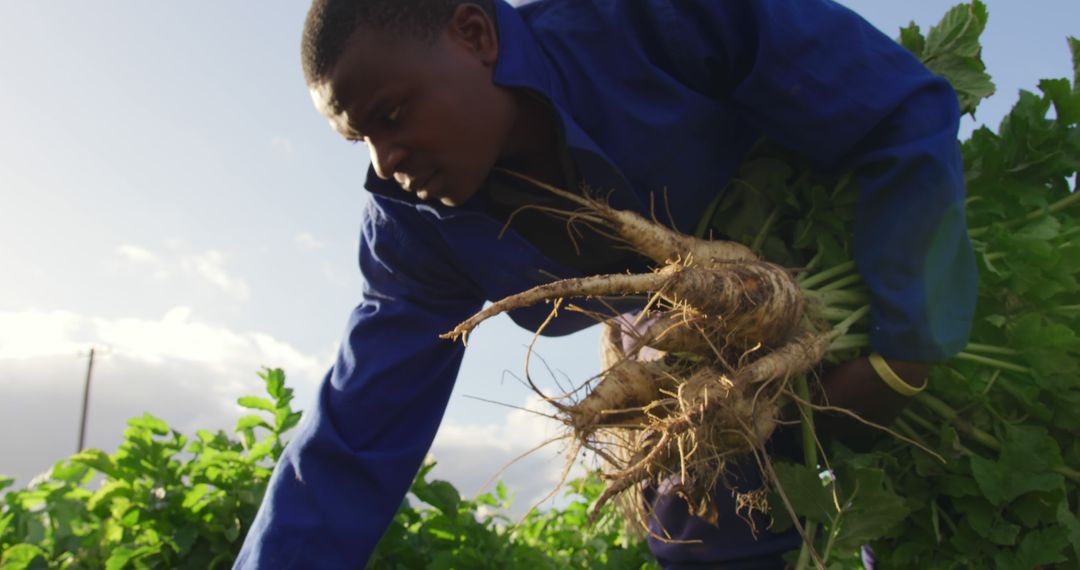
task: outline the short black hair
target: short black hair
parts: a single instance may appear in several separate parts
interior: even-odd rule
[[[482,8],[494,22],[495,18],[495,0],[313,0],[305,22],[301,43],[301,56],[304,75],[308,86],[325,79],[340,57],[348,43],[361,28],[380,30],[409,35],[427,42],[433,42],[460,4],[475,4]]]

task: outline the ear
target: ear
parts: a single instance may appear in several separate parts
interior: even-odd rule
[[[498,54],[498,43],[496,27],[494,22],[480,6],[470,3],[464,3],[457,6],[447,26],[446,32],[451,40],[473,55],[485,66],[493,66],[497,60]]]

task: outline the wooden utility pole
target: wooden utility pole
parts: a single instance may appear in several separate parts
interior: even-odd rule
[[[94,347],[91,347],[86,375],[85,379],[82,403],[81,424],[80,428],[76,453],[80,452],[84,449],[85,437],[87,422],[88,402],[92,372],[95,351]]]

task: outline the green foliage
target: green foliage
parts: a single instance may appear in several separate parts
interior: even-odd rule
[[[129,420],[123,442],[113,454],[90,448],[56,464],[45,477],[24,489],[8,491],[0,503],[0,570],[161,568],[201,570],[230,567],[259,506],[274,465],[285,447],[284,435],[300,421],[301,413],[292,409],[293,390],[285,386],[285,375],[280,369],[260,371],[268,397],[240,397],[238,405],[259,413],[239,418],[233,438],[223,432],[197,431],[194,438],[188,438],[150,414]],[[534,568],[653,568],[645,543],[624,537],[621,520],[608,512],[591,529],[585,526],[587,505],[598,497],[603,485],[595,478],[571,482],[570,487],[576,495],[566,508],[531,513],[521,524],[511,525],[505,513],[511,504],[505,486],[500,482],[494,495],[487,493],[469,501],[446,481],[429,481],[427,477],[434,464],[424,465],[410,490],[420,506],[404,501],[371,561],[370,567],[396,569],[525,567]],[[0,477],[0,491],[12,484],[12,478]]]
[[[0,516],[0,568],[11,570],[26,568],[189,568],[193,569],[228,568],[259,505],[271,470],[283,447],[282,434],[296,424],[300,414],[291,410],[292,390],[283,388],[284,376],[282,370],[266,370],[260,373],[274,401],[262,400],[262,409],[272,420],[241,421],[237,428],[240,442],[220,432],[199,431],[191,440],[149,413],[129,420],[122,445],[112,454],[90,448],[56,464],[43,481],[4,496]],[[256,427],[263,431],[257,438]]]
[[[495,494],[485,493],[471,500],[465,499],[447,482],[426,480],[435,463],[429,463],[422,468],[411,488],[411,495],[425,506],[418,509],[405,500],[369,564],[370,569],[454,568],[459,569],[513,568],[548,569],[581,568],[642,569],[656,567],[645,543],[626,535],[621,518],[614,511],[607,510],[593,526],[588,526],[588,507],[603,491],[603,484],[596,475],[570,482],[567,496],[573,500],[564,508],[530,512],[522,521],[514,522],[508,516],[511,500],[504,485],[498,484]]]
[[[1075,411],[1080,401],[1080,210],[1075,178],[1080,162],[1080,40],[1067,39],[1073,58],[1073,78],[1041,80],[1037,92],[1024,91],[997,130],[979,128],[962,146],[967,191],[966,218],[979,266],[979,290],[971,343],[959,356],[933,366],[928,388],[893,427],[910,441],[885,436],[872,450],[859,454],[835,445],[827,451],[829,473],[824,484],[819,474],[827,467],[777,463],[776,474],[796,512],[822,528],[816,547],[832,568],[861,568],[853,550],[862,542],[871,543],[883,568],[991,568],[1080,567],[1080,527],[1076,515],[1080,493],[1080,423]],[[855,184],[851,177],[827,178],[813,172],[797,158],[763,144],[749,157],[737,181],[717,200],[711,230],[756,245],[765,257],[791,267],[812,267],[825,276],[812,287],[843,316],[869,300],[852,264]],[[979,58],[978,38],[987,21],[986,7],[979,1],[954,7],[924,38],[915,24],[901,30],[899,41],[955,86],[964,112],[973,112],[979,100],[994,90]],[[830,358],[842,361],[867,352],[866,322],[858,322]],[[772,502],[777,530],[792,524],[775,492]]]
[[[939,24],[931,29],[924,39],[917,25],[913,23],[901,30],[899,42],[918,57],[932,71],[949,79],[957,93],[962,113],[974,113],[979,101],[993,94],[995,88],[981,60],[981,47],[978,40],[986,25],[988,18],[987,8],[981,1],[975,0],[969,4],[960,4],[948,11]]]

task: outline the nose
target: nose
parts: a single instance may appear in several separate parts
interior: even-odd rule
[[[369,150],[371,163],[377,175],[382,179],[390,179],[394,174],[399,166],[406,157],[406,151],[401,146],[381,141],[376,141],[369,138],[366,140]]]

